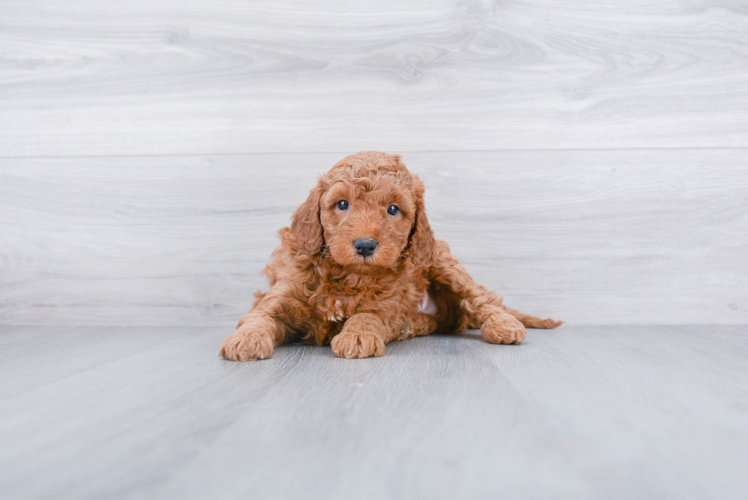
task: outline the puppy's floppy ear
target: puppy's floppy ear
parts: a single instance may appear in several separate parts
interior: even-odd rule
[[[320,181],[317,185],[312,189],[306,201],[295,210],[293,214],[289,232],[297,247],[306,254],[312,255],[319,254],[324,243],[323,231],[320,219],[320,200],[323,190]]]
[[[434,235],[426,215],[424,200],[424,188],[423,184],[417,176],[413,175],[415,187],[416,207],[416,213],[414,225],[411,232],[409,245],[411,258],[416,266],[421,267],[429,267],[435,262],[436,246]]]

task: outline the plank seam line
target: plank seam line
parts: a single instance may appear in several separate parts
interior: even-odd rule
[[[167,153],[145,154],[57,155],[0,155],[0,160],[66,159],[95,158],[142,158],[165,157],[199,157],[232,156],[286,155],[316,155],[337,154],[344,155],[353,154],[353,150],[347,151],[292,151],[286,152],[278,151],[220,153],[203,152],[199,153]],[[491,153],[514,152],[557,152],[562,151],[566,152],[577,151],[581,152],[626,151],[634,152],[639,151],[692,151],[696,150],[711,151],[735,151],[748,150],[748,146],[742,147],[717,146],[713,147],[673,147],[663,148],[659,147],[629,148],[506,148],[502,149],[428,150],[406,150],[400,149],[391,152],[400,154],[411,153]]]

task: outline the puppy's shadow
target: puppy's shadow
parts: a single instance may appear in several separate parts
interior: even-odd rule
[[[445,354],[459,355],[461,351],[460,347],[464,346],[466,342],[475,342],[486,343],[479,329],[471,329],[462,333],[444,334],[433,334],[412,338],[402,341],[395,341],[387,344],[385,357],[406,357],[415,355],[417,351],[433,348]],[[326,358],[340,359],[333,354],[329,345],[324,346],[308,345],[297,343],[289,343],[277,347],[273,358],[302,355]],[[383,358],[363,358],[367,360],[377,360]]]
[[[430,351],[429,355],[435,354],[431,351],[435,351],[443,355],[457,356],[462,354],[468,345],[473,345],[474,342],[485,343],[480,330],[469,330],[463,333],[447,334],[437,334],[437,333],[396,342],[392,342],[387,345],[387,351],[385,356],[400,357],[411,357],[418,354],[422,351]]]
[[[480,329],[471,329],[462,333],[446,334],[441,334],[438,336],[447,337],[451,337],[469,339],[476,340],[484,342]]]

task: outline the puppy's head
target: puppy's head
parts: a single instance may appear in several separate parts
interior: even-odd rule
[[[425,213],[423,198],[424,187],[419,178],[408,171],[399,156],[376,152],[362,152],[343,159],[321,178],[305,202],[293,213],[290,235],[299,252],[314,255],[327,251],[332,259],[340,265],[361,271],[395,267],[402,257],[410,257],[416,266],[427,267],[433,262],[435,247],[434,237]]]

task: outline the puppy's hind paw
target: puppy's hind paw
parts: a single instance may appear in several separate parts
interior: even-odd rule
[[[362,333],[344,332],[334,337],[331,343],[331,347],[335,356],[352,359],[357,358],[379,357],[384,355],[385,351],[385,345],[382,339],[378,336],[372,333]]]
[[[251,331],[238,330],[227,337],[223,342],[220,349],[220,356],[228,360],[237,361],[262,360],[271,357],[274,349],[272,340],[269,336]]]
[[[487,342],[497,344],[520,344],[526,335],[526,330],[522,323],[513,316],[505,313],[495,313],[490,315],[481,327],[481,331],[484,338]]]

